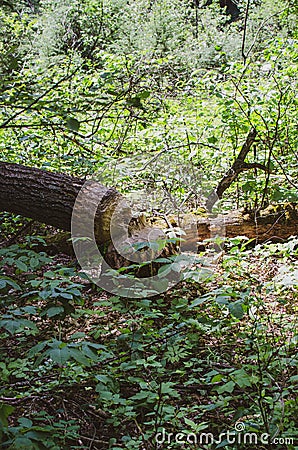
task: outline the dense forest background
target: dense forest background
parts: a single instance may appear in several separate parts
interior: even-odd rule
[[[257,133],[241,171],[215,205],[212,213],[227,213],[234,209],[276,211],[282,203],[286,220],[297,222],[298,168],[297,86],[298,60],[297,3],[293,0],[200,1],[184,0],[65,0],[4,0],[0,6],[0,160],[86,178],[96,175],[100,182],[134,198],[144,214],[167,217],[174,213],[204,215],[207,198],[231,167],[252,129]],[[297,348],[298,236],[285,240],[271,240],[258,244],[240,236],[232,239],[218,238],[215,244],[221,250],[206,265],[205,248],[197,256],[194,266],[177,286],[161,295],[135,299],[110,295],[90,282],[73,259],[59,246],[48,248],[47,235],[57,235],[54,229],[15,214],[0,212],[0,291],[1,295],[0,434],[3,449],[157,449],[161,448],[298,449]]]
[[[272,200],[294,201],[297,197],[297,128],[295,119],[297,79],[296,5],[267,1],[238,4],[242,12],[235,21],[218,2],[207,5],[178,1],[128,2],[124,1],[98,2],[81,1],[5,3],[1,11],[1,151],[3,159],[84,176],[99,169],[109,182],[121,189],[129,188],[129,178],[133,178],[134,189],[152,182],[158,187],[165,181],[169,190],[191,197],[198,183],[210,190],[227,169],[250,128],[257,127],[258,141],[249,159],[269,167],[271,174],[262,171],[245,173],[232,188],[228,206],[248,202],[258,206]],[[165,165],[170,168],[162,179],[159,172]],[[157,159],[151,157],[161,151]]]

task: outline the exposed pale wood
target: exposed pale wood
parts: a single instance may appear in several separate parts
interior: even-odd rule
[[[188,217],[185,224],[183,226],[186,233],[185,239],[188,247],[192,247],[194,243],[203,241],[217,236],[232,238],[238,236],[245,236],[250,239],[254,239],[258,243],[271,240],[284,240],[293,235],[298,235],[298,208],[296,204],[287,204],[278,206],[271,206],[259,212],[254,212],[234,211],[226,215],[221,215],[211,218],[204,218]]]

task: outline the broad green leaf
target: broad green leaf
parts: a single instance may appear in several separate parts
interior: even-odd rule
[[[167,264],[162,266],[161,266],[158,271],[158,275],[160,276],[164,276],[168,275],[171,271],[172,270],[171,268],[172,264]]]
[[[167,394],[171,396],[172,397],[180,397],[180,394],[177,392],[178,391],[171,386],[175,386],[176,385],[172,382],[164,382],[161,384],[161,388],[160,391],[162,395]]]
[[[243,318],[244,314],[243,308],[242,305],[243,304],[239,301],[235,301],[237,302],[230,303],[228,306],[229,309],[232,315],[238,319],[239,319]]]
[[[27,265],[22,261],[18,259],[16,261],[15,259],[15,264],[18,269],[23,272],[26,272],[28,269]]]
[[[214,144],[218,141],[217,137],[213,135],[214,136],[212,136],[208,138],[207,139],[209,143]]]
[[[38,449],[38,446],[37,446],[29,439],[25,437],[18,437],[14,440],[13,447],[11,448],[18,449],[27,450],[31,450]]]
[[[190,426],[190,427],[194,432],[198,433],[198,432],[203,430],[207,428],[208,428],[209,424],[208,422],[204,422],[196,423],[193,421],[187,418],[184,418],[185,423]]]
[[[216,389],[219,394],[226,392],[230,393],[233,392],[235,385],[236,384],[232,381],[230,381],[222,386],[221,386]]]
[[[231,373],[231,377],[240,388],[243,388],[248,387],[252,385],[252,379],[250,375],[246,373],[244,369],[240,369]]]
[[[99,348],[92,345],[91,344],[93,343],[83,343],[82,346],[82,353],[87,357],[94,361],[98,359],[98,357],[96,353],[92,350],[92,347],[97,348]]]
[[[69,352],[71,357],[81,364],[86,366],[90,366],[90,360],[84,355],[83,351],[77,348],[69,348]]]
[[[33,424],[33,422],[29,419],[25,417],[22,417],[18,419],[19,424],[23,427],[27,428],[31,428]]]
[[[73,295],[69,293],[65,292],[61,292],[60,291],[59,296],[68,300],[72,300],[73,299]]]
[[[68,347],[64,346],[66,347],[59,348],[55,348],[47,350],[46,352],[48,355],[53,361],[61,366],[64,365],[67,360],[69,360],[70,356],[70,353]]]
[[[32,257],[31,259],[30,257],[30,267],[33,269],[37,268],[39,266],[40,262],[38,258],[36,258]]]
[[[230,445],[229,441],[228,440],[224,440],[218,444],[215,448],[217,449],[218,448],[222,448],[228,445]]]
[[[145,99],[149,97],[151,93],[150,91],[143,91],[138,93],[138,97],[141,99]]]
[[[76,119],[72,117],[69,117],[66,123],[67,127],[73,131],[78,131],[80,127],[80,122]]]
[[[7,419],[12,412],[13,412],[15,408],[12,406],[4,403],[0,403],[0,420],[4,426],[8,426],[8,422]]]
[[[56,278],[57,274],[54,272],[50,270],[45,272],[44,272],[43,276],[47,278]]]
[[[55,307],[51,307],[45,311],[48,317],[53,317],[58,315],[64,312],[64,308],[61,306],[53,306]]]
[[[200,305],[205,302],[211,299],[207,296],[197,297],[190,305],[190,308],[192,308],[196,306]]]
[[[215,383],[221,381],[224,376],[223,374],[218,374],[216,375],[211,379],[211,383]]]
[[[155,259],[154,262],[159,263],[164,263],[168,264],[171,263],[171,260],[167,258],[163,258],[162,257]]]
[[[151,403],[156,401],[158,397],[158,395],[157,393],[153,393],[147,390],[142,390],[144,391],[141,391],[129,398],[132,400],[146,400],[146,402]]]
[[[44,349],[48,342],[49,341],[42,341],[44,342],[40,342],[31,348],[28,353],[28,357],[30,358],[37,355],[39,353]]]
[[[33,330],[35,332],[39,331],[38,330],[34,322],[31,321],[27,319],[19,319],[15,318],[13,319],[1,320],[0,322],[0,326],[1,326],[11,333],[12,335],[19,331],[20,331],[26,328]]]

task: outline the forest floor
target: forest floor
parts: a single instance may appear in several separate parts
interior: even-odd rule
[[[73,269],[73,261],[65,255],[55,256],[35,270],[22,270],[2,255],[2,279],[7,276],[22,288],[11,285],[2,298],[1,369],[2,377],[0,401],[2,405],[10,406],[3,448],[135,449],[182,448],[175,440],[178,432],[185,437],[195,435],[197,439],[209,432],[214,442],[188,443],[188,448],[215,448],[220,436],[226,448],[263,448],[286,449],[297,448],[298,403],[297,398],[297,323],[298,297],[297,293],[298,261],[297,238],[281,244],[267,244],[250,249],[232,241],[213,266],[211,275],[202,281],[194,275],[201,269],[196,268],[191,279],[181,282],[166,293],[147,299],[131,299],[112,296],[97,288]],[[232,430],[241,436],[240,427],[259,436],[265,433],[279,441],[254,446],[246,443],[230,446],[227,440],[227,430]],[[171,439],[161,443],[155,436],[167,437],[173,432]]]

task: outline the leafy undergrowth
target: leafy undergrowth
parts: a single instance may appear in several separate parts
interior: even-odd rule
[[[164,294],[146,299],[133,299],[111,296],[95,287],[74,268],[72,261],[62,255],[53,258],[34,251],[35,239],[29,239],[26,245],[16,245],[0,250],[1,344],[0,432],[3,449],[170,449],[174,448],[207,449],[298,449],[297,357],[298,261],[297,238],[282,244],[268,244],[249,249],[238,240],[230,241],[209,278],[203,281],[193,272],[191,277]]]

